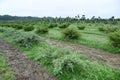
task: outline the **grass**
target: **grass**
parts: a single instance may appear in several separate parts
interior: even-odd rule
[[[58,28],[56,28],[50,29],[48,34],[43,34],[40,36],[56,39],[58,40],[69,41],[73,43],[81,44],[96,48],[97,48],[107,51],[114,53],[120,53],[120,48],[114,47],[109,43],[109,38],[108,40],[107,34],[104,33],[99,31],[98,28],[99,27],[88,26],[84,29],[86,30],[80,30],[81,35],[82,35],[81,39],[77,40],[72,40],[63,38],[63,36],[61,32],[62,32],[62,30]],[[69,26],[72,27],[74,27],[74,25]]]
[[[12,71],[8,68],[8,64],[4,58],[1,52],[0,54],[0,80],[13,80],[14,78]]]
[[[67,49],[63,49],[55,47],[53,47],[42,41],[41,41],[37,44],[33,44],[32,47],[28,48],[22,47],[15,44],[14,43],[14,38],[11,38],[11,36],[6,37],[4,36],[4,37],[7,41],[11,41],[9,42],[15,45],[14,46],[18,48],[25,53],[25,55],[29,57],[31,59],[39,63],[45,67],[49,72],[58,78],[58,80],[120,80],[119,78],[120,74],[120,70],[117,70],[104,65],[98,62],[90,62],[85,56],[79,55],[81,54],[71,52]],[[4,33],[0,33],[2,34],[4,35]],[[15,35],[17,34],[13,34],[11,35]]]

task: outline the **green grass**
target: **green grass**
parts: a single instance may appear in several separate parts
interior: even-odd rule
[[[98,27],[88,26],[84,29],[86,30],[80,30],[81,35],[82,35],[81,39],[76,40],[72,40],[63,38],[63,36],[61,32],[62,32],[62,29],[56,28],[50,29],[48,34],[41,35],[41,36],[55,39],[59,40],[68,41],[72,42],[73,43],[83,44],[88,46],[101,49],[107,51],[114,53],[120,53],[120,48],[114,47],[109,43],[109,38],[108,40],[107,34],[103,33],[98,30]],[[74,25],[69,26],[72,27],[74,27]]]
[[[119,75],[120,77],[120,70],[117,70],[104,65],[98,62],[90,62],[85,56],[79,55],[81,54],[71,52],[67,49],[63,49],[55,47],[53,47],[42,41],[41,41],[37,44],[33,44],[32,47],[28,48],[23,47],[19,46],[14,43],[14,38],[10,37],[12,36],[5,37],[5,36],[3,37],[17,48],[24,52],[26,56],[28,56],[30,59],[35,61],[39,63],[43,66],[52,74],[58,78],[58,80],[120,80]],[[11,35],[15,35],[17,34],[13,34]],[[2,33],[1,33],[1,34],[5,35]]]
[[[1,52],[0,54],[0,80],[14,80],[14,77],[12,71],[8,68],[8,64],[4,58]]]
[[[45,66],[45,68],[58,78],[60,80],[81,80],[79,79],[84,80],[119,80],[120,73],[119,69],[118,71],[116,70],[101,64],[102,63],[95,62],[91,62],[83,56],[76,53],[73,53],[66,49],[62,49],[53,47],[50,46],[45,43],[41,43],[37,45],[34,45],[31,49],[27,50],[22,49],[27,56],[33,60],[38,62],[44,66]],[[74,64],[68,64],[66,61],[68,60],[69,61],[73,60],[73,63]],[[63,64],[67,64],[66,67],[61,67],[62,65]],[[72,67],[67,65],[72,65],[73,68],[71,68]],[[74,62],[76,59],[77,61],[76,63]],[[77,62],[80,63],[81,64],[77,64]],[[59,70],[59,68],[62,68],[62,69]],[[57,72],[57,73],[55,72],[56,70]],[[72,70],[73,69],[73,72]]]

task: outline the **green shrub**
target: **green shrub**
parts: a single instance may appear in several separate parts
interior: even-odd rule
[[[57,27],[57,23],[50,23],[48,26],[48,28],[52,28]]]
[[[14,39],[15,43],[21,46],[25,47],[29,47],[34,43],[38,42],[39,41],[38,36],[35,35],[31,33],[32,34],[28,33],[21,33],[17,35],[14,37]]]
[[[7,27],[11,27],[10,26],[13,28],[18,29],[22,29],[24,27],[22,25],[18,24],[12,24]]]
[[[1,27],[0,28],[0,32],[4,32],[5,30],[5,28]]]
[[[118,30],[119,28],[116,26],[103,26],[105,27],[101,27],[97,28],[100,30],[98,31],[102,31],[106,33],[114,32]]]
[[[79,74],[85,71],[85,67],[86,65],[85,61],[82,60],[80,55],[74,54],[67,54],[69,55],[65,55],[59,58],[53,60],[54,69],[54,73],[56,74],[60,74],[65,72],[64,71],[70,72],[74,74],[75,72],[75,74]]]
[[[68,23],[65,23],[61,24],[57,27],[61,28],[65,28],[69,27],[70,24]]]
[[[62,33],[63,33],[64,38],[73,39],[79,39],[81,35],[80,34],[78,30],[79,29],[73,28],[68,28],[64,29]]]
[[[77,26],[79,30],[84,30],[85,28],[85,26],[84,25],[80,25],[78,26]]]
[[[109,34],[109,36],[110,42],[113,46],[118,47],[120,48],[120,30]]]
[[[107,33],[114,32],[118,30],[118,27],[114,26],[109,26],[105,28],[105,32]]]
[[[23,27],[24,31],[30,31],[34,30],[34,27],[29,25],[27,26],[25,26]]]
[[[98,27],[99,31],[105,31],[104,27],[99,27],[99,29]]]
[[[35,33],[39,34],[43,34],[48,33],[49,29],[48,31],[48,27],[44,26],[46,27],[40,27],[42,26],[38,27],[37,26]]]

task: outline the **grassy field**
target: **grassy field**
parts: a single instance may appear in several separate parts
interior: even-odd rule
[[[63,49],[55,47],[53,47],[49,45],[43,41],[39,40],[37,44],[32,44],[31,47],[27,47],[27,48],[15,43],[18,38],[24,35],[27,38],[21,39],[26,42],[25,40],[30,37],[28,34],[32,35],[35,34],[31,32],[27,32],[27,33],[20,30],[21,31],[18,31],[14,29],[5,29],[5,31],[1,33],[0,34],[3,38],[10,42],[14,46],[22,51],[31,59],[39,63],[45,67],[49,72],[58,78],[58,80],[91,80],[119,80],[120,72],[120,71],[104,65],[98,62],[92,62],[84,56],[76,53],[71,52],[67,49]],[[54,30],[59,33],[59,31],[55,29],[52,29],[51,32],[52,34],[52,30]],[[24,44],[25,43],[20,43],[20,44]],[[57,36],[60,37],[62,36]],[[22,35],[21,34],[22,32]]]
[[[14,78],[12,71],[9,69],[8,64],[2,54],[1,52],[0,55],[0,80],[13,80]]]
[[[109,39],[107,35],[109,35],[98,30],[99,26],[97,26],[101,24],[99,24],[88,26],[88,24],[85,25],[87,25],[85,29],[83,30],[79,30],[80,34],[82,35],[80,39],[76,40],[72,40],[63,38],[63,34],[62,33],[63,29],[59,29],[58,27],[51,29],[49,29],[49,33],[47,34],[41,34],[41,36],[42,36],[55,39],[60,40],[69,41],[75,43],[87,45],[91,47],[97,48],[107,51],[114,53],[120,53],[120,48],[114,47],[109,43]],[[75,24],[73,24],[68,27],[73,27],[77,25]]]

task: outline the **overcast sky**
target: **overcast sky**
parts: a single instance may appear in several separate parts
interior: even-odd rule
[[[65,17],[68,16],[73,17],[78,14],[80,15],[80,16],[84,14],[85,15],[87,16],[85,17],[90,17],[94,16],[98,17],[99,16],[105,18],[107,18],[112,16],[119,17],[120,19],[120,0],[0,0],[0,15],[9,14],[9,15],[26,16],[40,16],[38,17],[49,16],[56,17],[56,16],[60,17],[59,16]]]

